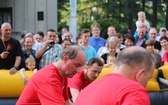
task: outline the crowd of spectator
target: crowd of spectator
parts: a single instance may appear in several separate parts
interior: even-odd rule
[[[0,32],[1,32],[2,36],[0,39],[0,69],[9,69],[9,74],[15,74],[19,69],[21,75],[23,79],[24,84],[26,85],[28,81],[27,80],[24,73],[25,70],[33,70],[35,73],[41,70],[47,69],[51,63],[59,61],[63,64],[65,63],[67,58],[61,54],[69,54],[63,51],[69,46],[75,45],[82,49],[86,57],[85,66],[78,75],[71,79],[69,79],[69,84],[72,100],[75,101],[80,91],[89,84],[94,81],[100,72],[103,67],[109,67],[115,65],[115,61],[120,52],[124,50],[133,46],[138,46],[145,49],[149,54],[153,57],[154,61],[155,68],[159,68],[159,67],[168,63],[168,45],[167,30],[164,26],[160,28],[159,32],[157,32],[156,28],[150,28],[150,24],[147,22],[145,14],[142,10],[138,14],[138,19],[136,22],[136,26],[137,28],[133,36],[129,33],[122,35],[121,33],[117,33],[115,26],[108,26],[107,31],[108,39],[101,38],[101,27],[98,22],[91,25],[91,30],[88,28],[83,28],[78,36],[77,35],[76,42],[72,40],[73,36],[71,32],[70,33],[66,27],[62,28],[60,36],[54,29],[48,29],[45,35],[42,31],[35,33],[24,31],[21,34],[21,40],[19,41],[11,36],[12,29],[10,24],[6,22],[2,24]],[[77,79],[73,79],[83,75],[84,75],[82,82]],[[76,82],[77,82],[80,87],[76,87]],[[89,77],[89,72],[91,72],[90,75],[92,74],[92,77]],[[74,64],[76,68],[79,65]],[[84,85],[80,84],[80,82],[86,84]],[[133,52],[133,49],[129,50]],[[73,57],[73,52],[71,52],[72,55]],[[65,68],[60,69],[64,70]],[[70,57],[71,55],[67,55]],[[40,74],[38,78],[42,76],[40,76]],[[23,93],[26,94],[27,92]],[[76,102],[79,103],[79,101]]]

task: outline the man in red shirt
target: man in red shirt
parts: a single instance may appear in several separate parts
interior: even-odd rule
[[[81,92],[80,93],[77,98],[73,105],[150,105],[149,97],[146,91],[145,87],[149,78],[151,78],[155,67],[154,66],[154,61],[151,55],[144,48],[136,46],[132,47],[130,47],[125,49],[120,52],[116,59],[113,72],[110,74],[106,75],[99,80],[92,83],[88,86]]]
[[[17,105],[71,105],[72,103],[69,99],[68,95],[67,81],[67,77],[71,78],[74,75],[78,72],[79,72],[80,68],[84,65],[86,61],[86,57],[84,52],[83,51],[80,47],[73,45],[75,46],[70,46],[65,49],[64,50],[61,57],[58,61],[51,64],[45,67],[40,70],[34,75],[31,78],[24,89],[16,104]]]
[[[78,73],[73,76],[73,78],[68,78],[68,87],[70,88],[70,92],[72,97],[73,102],[74,102],[80,91],[83,89],[93,81],[95,80],[101,71],[103,67],[103,62],[98,58],[94,58],[90,59],[85,69],[83,69]]]

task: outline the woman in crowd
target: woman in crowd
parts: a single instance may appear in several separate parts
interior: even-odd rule
[[[71,45],[71,40],[67,38],[65,38],[62,42],[61,44],[63,49],[64,49]]]
[[[160,52],[161,57],[163,58],[164,53],[168,51],[168,37],[164,36],[163,35],[160,39],[160,44],[162,48],[162,50]]]
[[[119,43],[119,39],[115,36],[111,37],[108,39],[108,42],[106,46],[107,46],[108,53],[103,54],[100,58],[101,58],[101,59],[104,63],[104,64],[108,63],[105,61],[107,61],[107,57],[108,55],[112,55],[116,57],[117,55],[117,51],[116,51],[118,43]]]
[[[160,43],[162,47],[162,49],[160,53],[162,57],[162,61],[164,65],[167,64],[168,64],[168,40],[167,36],[162,36],[160,39]]]
[[[106,40],[106,46],[105,47],[101,47],[98,51],[97,53],[98,57],[100,57],[104,54],[109,53],[109,45],[111,45],[111,43],[116,43],[116,53],[117,51],[117,47],[120,43],[120,41],[118,37],[117,36],[113,36],[109,38]],[[119,48],[118,53],[120,50]]]
[[[23,42],[24,40],[24,47],[22,49],[22,55],[21,68],[25,68],[26,67],[25,62],[25,60],[29,57],[33,57],[33,58],[37,59],[35,57],[35,53],[37,52],[33,49],[32,48],[32,47],[34,43],[33,34],[29,33],[28,32],[25,36]],[[36,65],[37,70],[38,68],[38,62],[36,59]]]
[[[124,40],[125,48],[127,48],[133,46],[134,41],[134,37],[130,34],[125,34],[124,36]],[[123,49],[124,49],[124,48],[123,47]]]
[[[151,56],[154,58],[155,66],[155,68],[158,68],[162,66],[162,60],[160,55],[155,51],[154,47],[155,41],[151,39],[150,39],[146,41],[145,44],[146,48]]]

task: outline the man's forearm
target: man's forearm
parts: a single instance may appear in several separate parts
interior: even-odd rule
[[[45,46],[44,45],[41,49],[36,52],[35,56],[36,58],[40,58],[43,54],[45,51],[47,47]]]
[[[16,56],[16,58],[15,62],[14,67],[18,68],[20,66],[21,60],[21,56]]]

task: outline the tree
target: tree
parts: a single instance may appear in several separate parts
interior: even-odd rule
[[[70,3],[69,5],[69,0],[58,0],[58,30],[61,30],[62,27],[68,27],[67,24],[67,16],[69,16],[70,12],[70,6],[69,8]]]
[[[153,0],[153,15],[152,22],[152,26],[155,27],[157,26],[157,0]]]
[[[167,30],[168,28],[168,0],[166,0],[166,19],[165,17],[166,25],[165,23]]]
[[[151,25],[151,26],[160,28],[160,26],[164,26],[164,25],[168,26],[168,0],[78,0],[77,3],[77,20],[78,28],[79,32],[80,30],[83,26],[83,24],[87,23],[91,23],[97,21],[101,22],[102,19],[102,22],[105,18],[109,23],[109,21],[114,20],[118,22],[114,23],[110,25],[119,26],[116,24],[121,24],[119,25],[123,28],[116,31],[121,32],[125,29],[130,28],[131,30],[135,30],[136,28],[135,23],[137,20],[137,13],[140,11],[144,11],[146,14],[147,19]],[[69,4],[69,0],[59,0],[58,8],[59,12],[59,17],[58,21],[60,27],[63,25],[68,25],[69,18],[70,12]]]

